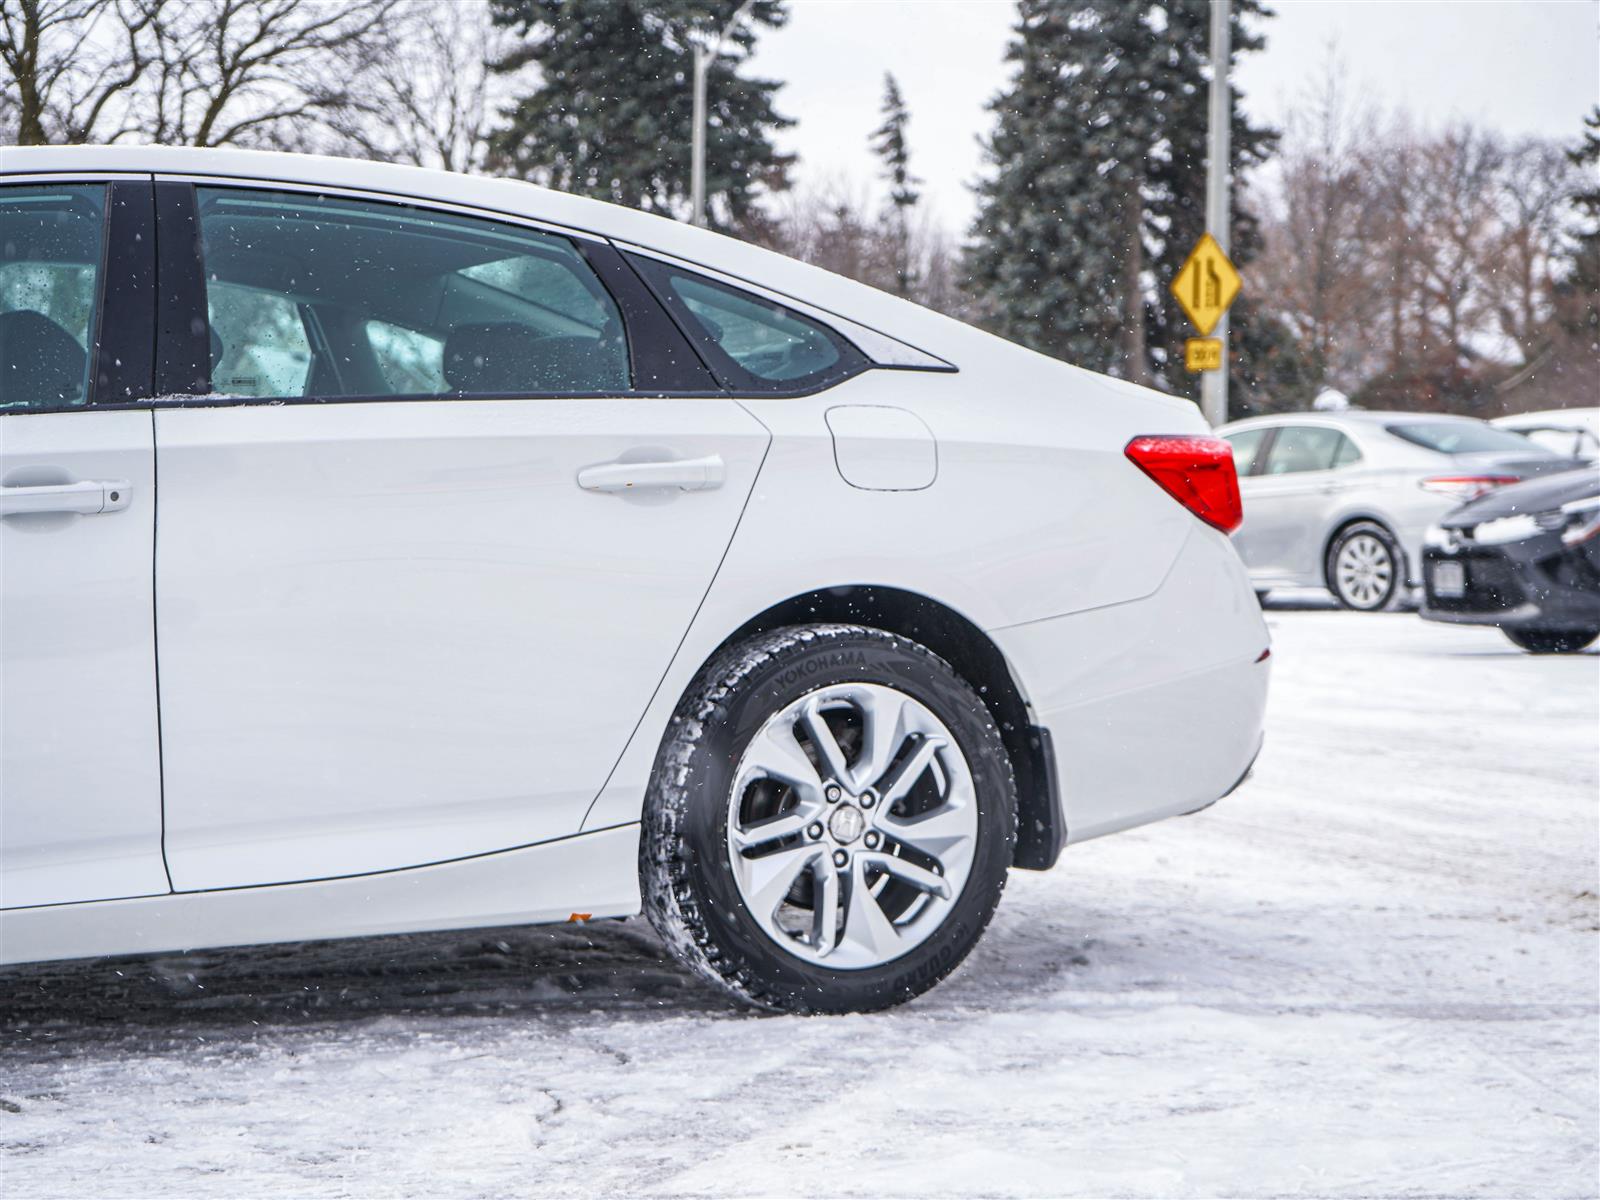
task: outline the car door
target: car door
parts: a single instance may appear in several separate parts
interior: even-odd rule
[[[1285,584],[1314,584],[1320,582],[1320,552],[1326,538],[1324,513],[1331,507],[1340,483],[1334,469],[1343,447],[1354,448],[1336,428],[1308,425],[1277,426],[1258,472],[1240,483],[1248,535],[1248,561],[1261,578]]]
[[[0,907],[12,908],[146,895],[170,890],[161,853],[161,806],[152,584],[155,490],[151,413],[132,404],[149,399],[152,331],[151,186],[148,176],[108,179],[0,179],[0,634]]]
[[[155,431],[164,498],[157,561],[168,860],[179,890],[241,886],[380,871],[492,852],[576,833],[677,649],[729,543],[768,444],[765,428],[714,387],[688,345],[611,247],[524,223],[367,198],[203,185],[161,208],[179,229],[198,227],[206,256],[188,303],[204,307],[210,396],[160,406]]]

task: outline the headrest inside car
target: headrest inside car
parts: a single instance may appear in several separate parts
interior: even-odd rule
[[[65,329],[40,313],[31,309],[0,313],[0,404],[26,403],[43,407],[84,402],[86,352]]]

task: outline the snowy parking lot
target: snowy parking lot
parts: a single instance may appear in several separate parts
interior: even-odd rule
[[[0,974],[0,1190],[8,1197],[74,1196],[1061,1195],[1595,1195],[1600,964],[1596,891],[1600,655],[1530,658],[1490,630],[1433,626],[1412,616],[1273,611],[1275,673],[1266,749],[1250,784],[1207,813],[1072,848],[1052,874],[1015,873],[988,937],[956,977],[910,1006],[874,1017],[764,1018],[735,1010],[666,962],[644,923],[427,936],[19,969]]]

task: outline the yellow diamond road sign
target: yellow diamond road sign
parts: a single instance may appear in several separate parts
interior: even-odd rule
[[[1172,282],[1171,291],[1188,317],[1203,337],[1210,334],[1238,294],[1242,281],[1237,271],[1210,233],[1206,233],[1201,238]]]

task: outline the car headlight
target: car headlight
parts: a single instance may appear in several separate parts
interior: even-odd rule
[[[1562,530],[1562,541],[1568,545],[1577,545],[1600,535],[1600,495],[1573,501],[1563,505],[1560,511],[1565,520]]]
[[[1475,527],[1472,534],[1474,542],[1481,545],[1498,545],[1523,540],[1537,535],[1542,531],[1534,514],[1518,514],[1486,521]]]
[[[1450,532],[1438,525],[1433,525],[1428,528],[1424,534],[1423,543],[1426,548],[1445,550],[1451,549],[1452,539]]]

